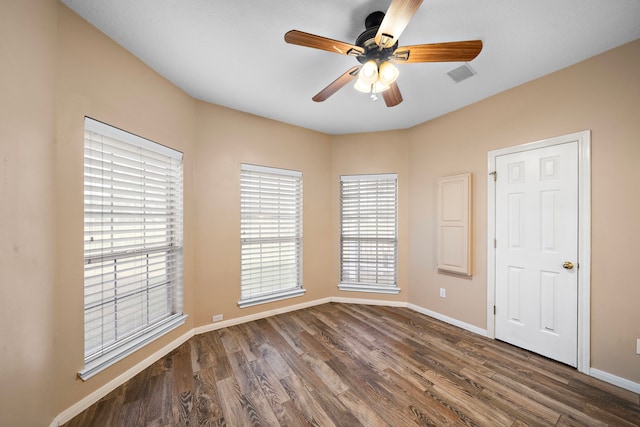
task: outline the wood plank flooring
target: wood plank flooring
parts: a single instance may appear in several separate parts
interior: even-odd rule
[[[509,345],[482,337],[404,308],[329,303],[196,336],[105,397],[64,426],[68,427],[83,426],[383,426],[449,425],[488,426],[640,426],[640,396],[579,373],[574,369]]]

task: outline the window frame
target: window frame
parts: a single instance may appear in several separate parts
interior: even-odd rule
[[[398,284],[398,179],[395,173],[386,174],[340,175],[340,246],[339,250],[340,274],[338,286],[339,290],[388,294],[398,294],[401,290]],[[369,247],[375,246],[373,258],[366,259],[360,255],[360,248],[367,243]],[[385,272],[389,267],[389,253],[391,253],[392,273]],[[374,232],[366,228],[373,222],[376,228]],[[374,187],[378,188],[374,194],[365,194]],[[368,221],[361,220],[365,213]],[[368,277],[364,281],[360,277]],[[389,201],[393,202],[390,209]],[[371,280],[372,274],[376,278]],[[392,189],[387,188],[392,184]],[[383,203],[378,203],[382,199]]]
[[[168,332],[184,324],[187,317],[183,312],[182,294],[183,290],[183,214],[182,153],[154,142],[85,116],[84,127],[84,211],[85,253],[83,289],[84,293],[84,367],[78,374],[83,382]],[[102,341],[96,346],[89,348],[88,333],[96,319],[87,313],[100,310],[97,326]],[[166,192],[147,188],[151,174],[166,188]],[[131,304],[134,319],[119,323],[118,317],[132,316],[117,305],[119,301],[121,305]],[[125,280],[122,270],[118,271],[118,263],[122,266],[126,265],[130,272]],[[157,168],[156,158],[168,165],[165,172]],[[151,213],[154,209],[163,219],[152,223]],[[114,330],[105,341],[105,329],[111,326]],[[128,218],[127,225],[117,222],[119,216]],[[140,297],[140,308],[136,309],[132,302]],[[136,185],[143,188],[138,191],[130,190]],[[152,315],[151,306],[158,307]],[[165,200],[158,202],[157,198],[164,196]],[[101,245],[95,245],[96,241],[105,242]],[[125,286],[132,290],[124,293]],[[146,156],[155,157],[149,161]]]
[[[243,308],[303,295],[306,291],[303,286],[303,173],[299,171],[242,163],[240,177],[240,295],[238,306]],[[275,255],[275,247],[278,247],[277,269],[280,279],[286,279],[278,284],[273,276],[275,272],[263,261],[270,255]],[[292,255],[286,245],[293,246],[293,263],[286,259]],[[282,283],[291,283],[290,274],[294,276],[294,286],[287,286]],[[271,222],[265,223],[265,217],[274,216]],[[273,203],[276,195],[278,204],[276,209]],[[291,274],[292,264],[295,269]]]

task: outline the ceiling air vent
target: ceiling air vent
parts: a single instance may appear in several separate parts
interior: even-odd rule
[[[468,64],[464,64],[452,70],[447,73],[451,79],[453,79],[457,84],[464,80],[476,74],[476,73]]]

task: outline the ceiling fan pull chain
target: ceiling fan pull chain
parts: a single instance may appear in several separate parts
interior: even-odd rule
[[[378,100],[377,93],[376,95],[375,88],[375,83],[372,83],[371,85],[371,89],[370,96],[371,100],[375,102],[376,101]]]

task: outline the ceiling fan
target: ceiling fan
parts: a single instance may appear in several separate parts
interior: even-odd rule
[[[387,12],[372,12],[365,20],[365,31],[357,38],[355,45],[296,30],[287,31],[284,38],[287,43],[313,48],[355,57],[362,64],[352,67],[313,97],[313,101],[322,102],[356,78],[355,88],[360,91],[369,93],[373,100],[377,100],[377,94],[381,93],[388,108],[400,104],[403,99],[396,81],[399,73],[394,63],[447,62],[467,62],[475,58],[482,50],[482,40],[475,40],[415,45],[398,47],[398,39],[421,4],[423,0],[392,0]]]

